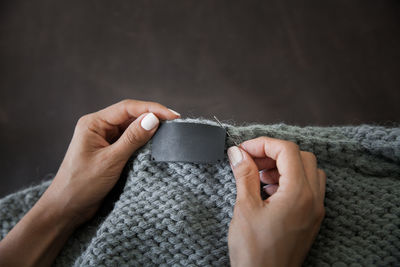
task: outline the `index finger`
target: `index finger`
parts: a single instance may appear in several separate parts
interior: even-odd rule
[[[151,112],[155,114],[159,119],[165,120],[174,119],[180,116],[166,107],[158,103],[154,102],[143,101],[137,100],[124,100],[105,108],[95,113],[100,118],[105,121],[109,124],[115,126],[119,125],[125,122],[130,119],[139,117],[143,113]]]
[[[249,153],[253,157],[267,157],[276,161],[276,166],[281,177],[279,181],[280,187],[284,188],[288,186],[295,186],[299,187],[299,184],[303,183],[305,178],[303,165],[301,159],[299,147],[295,143],[283,140],[266,137],[261,137],[254,139],[245,141],[240,146]]]

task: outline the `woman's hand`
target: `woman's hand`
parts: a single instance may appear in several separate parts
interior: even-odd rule
[[[227,151],[236,180],[237,190],[237,197],[232,220],[230,225],[228,238],[230,258],[232,266],[300,266],[304,260],[318,232],[324,216],[324,201],[326,178],[325,173],[317,167],[316,157],[312,153],[300,151],[297,145],[291,142],[264,137],[254,139],[243,142],[240,147],[232,147]],[[263,183],[269,184],[263,189],[272,196],[263,201],[260,194],[260,178]]]
[[[94,113],[86,115],[80,118],[76,126],[74,134],[68,150],[56,176],[52,183],[41,199],[40,204],[47,206],[51,205],[75,223],[79,224],[91,218],[99,207],[102,200],[118,180],[124,166],[131,155],[148,141],[156,131],[159,124],[159,119],[168,120],[179,118],[179,114],[158,103],[133,100],[125,100],[116,104]]]
[[[168,120],[179,118],[179,114],[157,103],[132,100],[125,100],[121,102],[94,113],[86,115],[79,119],[70,145],[63,161],[56,176],[49,187],[34,206],[8,234],[0,243],[0,266],[46,266],[51,264],[68,238],[79,225],[91,218],[99,207],[103,199],[112,188],[118,180],[123,168],[130,156],[153,136],[159,124],[159,119]]]

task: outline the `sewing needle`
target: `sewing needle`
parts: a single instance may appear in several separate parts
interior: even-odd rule
[[[214,118],[221,127],[226,130],[227,135],[231,138],[236,146],[240,146],[239,145],[236,141],[235,138],[232,137],[227,129],[225,129],[225,128],[215,115],[213,116]]]

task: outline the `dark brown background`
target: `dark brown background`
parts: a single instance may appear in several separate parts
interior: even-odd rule
[[[72,135],[73,128],[79,116],[99,109],[125,98],[131,98],[158,101],[188,117],[217,115],[221,120],[233,119],[238,122],[286,123],[304,125],[336,125],[374,123],[389,125],[400,120],[400,2],[367,0],[257,1],[206,0],[142,1],[1,0],[0,5],[0,167],[0,197],[39,180],[47,173],[56,172]]]

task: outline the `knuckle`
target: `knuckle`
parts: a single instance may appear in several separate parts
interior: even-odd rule
[[[298,145],[296,143],[289,141],[283,141],[283,148],[288,151],[298,151],[300,150]]]
[[[125,105],[133,101],[131,100],[133,99],[124,99],[119,102],[124,105]]]
[[[130,99],[126,99],[122,101],[121,101],[123,105],[127,106],[134,105],[140,105],[144,107],[147,111],[151,111],[155,109],[161,109],[166,108],[165,106],[157,102],[150,101],[136,100]]]
[[[78,119],[76,126],[78,127],[76,128],[80,128],[86,126],[87,126],[91,119],[91,114],[87,114],[82,116]]]
[[[128,129],[130,130],[126,131],[125,139],[128,144],[140,144],[142,141],[142,139],[136,130],[137,129]]]
[[[254,172],[252,168],[249,167],[251,166],[245,166],[241,168],[238,173],[240,179],[247,180],[253,177],[254,176]]]
[[[309,160],[315,163],[317,162],[317,158],[316,158],[315,154],[311,153],[313,152],[304,151],[303,154],[304,157]]]
[[[150,105],[158,106],[162,106],[160,103],[152,101],[150,101],[146,102]]]
[[[117,105],[119,105],[123,107],[124,109],[128,109],[136,104],[137,104],[138,101],[133,99],[127,99],[129,98],[125,99],[124,99],[120,101]]]
[[[133,101],[132,99],[125,99],[121,101],[119,102],[121,103],[119,103],[122,107],[126,109],[127,108],[131,105],[132,105]]]
[[[300,203],[303,207],[312,207],[314,201],[314,197],[312,191],[310,190],[304,190],[304,191],[301,198]]]
[[[157,102],[152,102],[148,101],[143,103],[146,105],[146,109],[149,111],[160,109],[162,109],[166,107],[161,104]]]
[[[78,119],[78,120],[77,124],[81,124],[85,123],[86,119],[87,121],[88,115],[87,114],[82,116]]]

